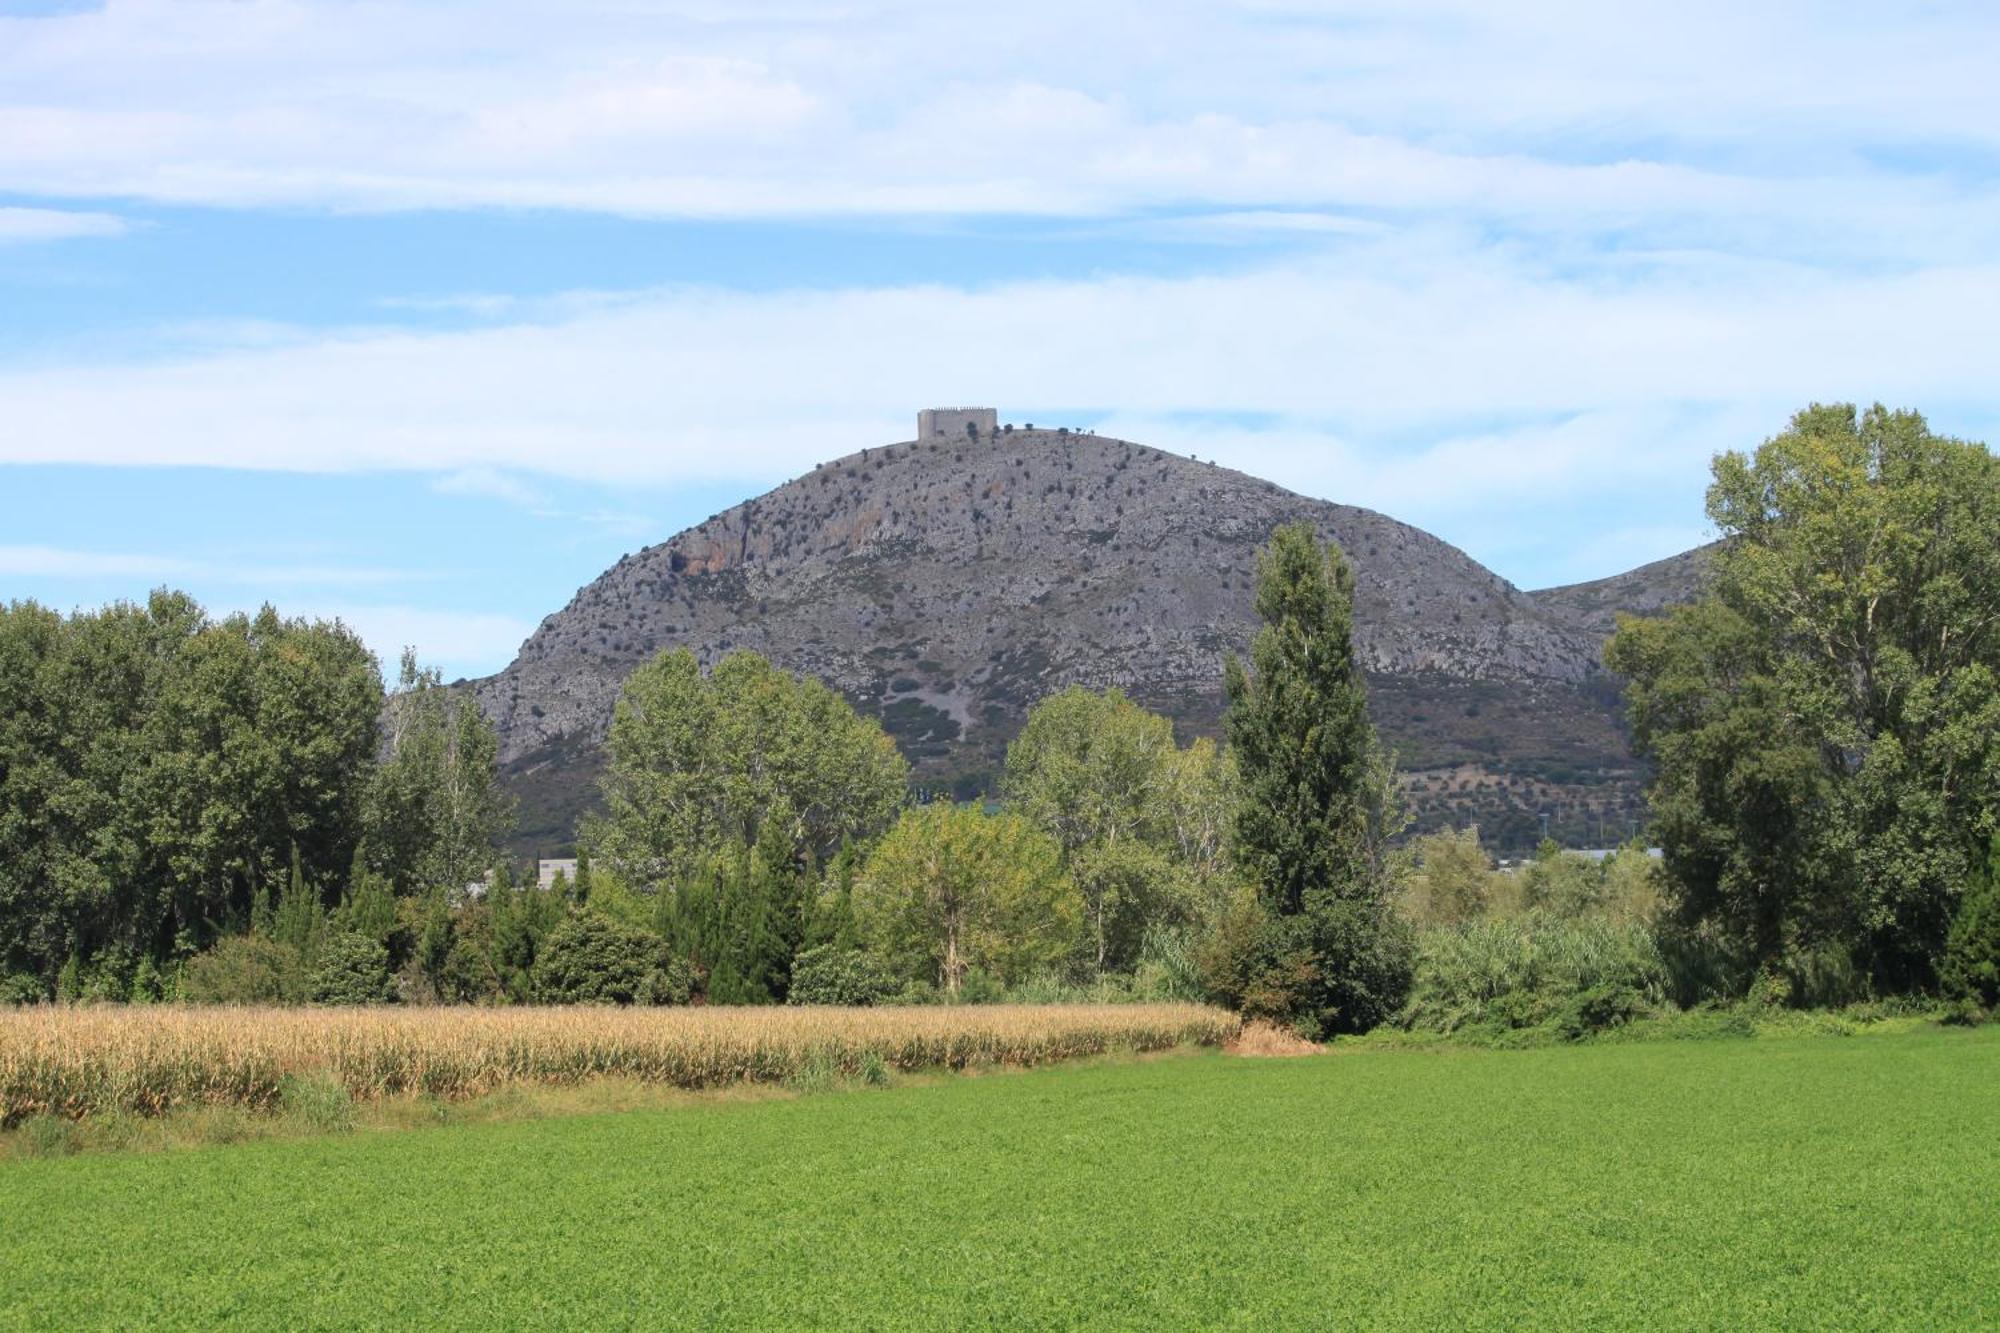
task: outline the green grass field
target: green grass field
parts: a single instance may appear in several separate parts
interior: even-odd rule
[[[1874,1037],[1589,1046],[1517,1052],[1372,1052],[1273,1062],[1205,1054],[772,1101],[190,1150],[17,1162],[0,1168],[0,1322],[9,1327],[653,1327],[667,1326],[1060,1327],[1313,1326],[1993,1327],[2000,1324],[2000,1029]]]

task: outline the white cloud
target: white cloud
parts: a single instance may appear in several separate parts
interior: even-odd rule
[[[438,477],[433,483],[433,489],[442,494],[496,499],[524,507],[538,506],[544,498],[533,486],[518,477],[487,467],[475,466],[461,468]]]
[[[125,219],[106,213],[20,207],[0,207],[0,245],[18,244],[84,238],[106,238],[124,235],[131,227]]]
[[[228,560],[196,559],[161,554],[80,550],[39,545],[0,545],[0,576],[30,578],[158,580],[201,580],[234,586],[373,585],[407,582],[434,575],[370,567],[282,564],[247,557]]]
[[[1579,0],[1262,0],[1231,6],[942,0],[920,6],[600,0],[118,1],[94,12],[0,21],[0,192],[16,196],[360,210],[519,207],[698,217],[1039,215],[1074,230],[1146,241],[1283,242],[1292,258],[1210,274],[924,287],[830,287],[781,292],[493,293],[431,300],[478,322],[450,331],[288,329],[220,320],[179,334],[178,356],[0,374],[0,461],[430,472],[438,489],[594,523],[637,524],[629,514],[565,515],[540,499],[544,476],[612,484],[773,483],[829,455],[909,434],[911,411],[938,400],[1061,407],[1080,420],[1444,529],[1488,560],[1531,548],[1579,579],[1604,540],[1634,551],[1697,514],[1703,462],[1715,448],[1753,443],[1806,400],[1872,397],[1929,408],[1945,428],[1981,436],[1997,425],[1985,314],[2000,297],[2000,81],[1988,76],[2000,11],[1970,3],[1830,11],[1804,1],[1589,4]],[[113,214],[12,208],[0,230],[86,229],[124,226]]]
[[[123,0],[94,12],[0,23],[0,191],[237,205],[300,204],[349,209],[523,206],[691,216],[978,213],[1105,214],[1172,206],[1302,216],[1352,210],[1439,210],[1560,231],[1646,228],[1697,241],[1718,231],[1854,250],[1866,239],[1974,255],[1990,250],[1999,208],[1987,170],[1950,172],[1952,148],[1976,166],[2000,146],[2000,87],[1985,72],[2000,26],[1988,5],[1827,12],[1810,4],[1379,3],[1170,7],[1133,0],[1083,6],[1039,0],[1001,7],[961,0],[891,8],[842,4],[632,6],[617,0],[499,0],[441,4]],[[1884,165],[1912,152],[1924,160],[1909,171]]]
[[[161,555],[81,551],[35,545],[0,545],[0,576],[19,577],[169,579],[184,576],[196,570],[192,562]]]
[[[1394,235],[1359,242],[1338,254],[1224,275],[762,293],[675,288],[577,308],[568,318],[452,331],[336,333],[161,362],[0,374],[0,462],[187,465],[326,472],[396,469],[440,474],[438,489],[537,507],[540,476],[610,484],[773,483],[831,455],[911,435],[913,411],[929,402],[992,401],[1017,420],[1033,405],[1070,405],[1058,419],[1221,461],[1325,497],[1372,506],[1452,535],[1489,562],[1529,545],[1583,547],[1598,530],[1685,524],[1697,519],[1706,458],[1718,448],[1751,446],[1809,400],[1880,400],[1930,409],[1941,428],[1981,437],[1995,426],[1983,313],[2000,303],[2000,265],[1857,276],[1693,254],[1638,267],[1621,260],[1563,271],[1450,235]],[[1551,531],[1545,515],[1559,506],[1575,530]]]

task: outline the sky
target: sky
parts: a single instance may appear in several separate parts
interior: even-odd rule
[[[211,607],[342,617],[390,664],[405,644],[453,678],[501,668],[537,622],[612,562],[838,454],[911,437],[921,406],[989,403],[1007,420],[1086,426],[1385,512],[1439,534],[1524,588],[1605,576],[1706,540],[1702,492],[1716,451],[1753,448],[1808,402],[1887,402],[1964,438],[2000,440],[2000,5],[1766,3],[1132,2],[460,0],[0,0],[0,596],[73,609],[179,586]]]

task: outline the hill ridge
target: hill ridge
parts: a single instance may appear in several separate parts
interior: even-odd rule
[[[1259,477],[1102,434],[1017,430],[984,441],[908,440],[848,453],[619,560],[540,624],[506,670],[470,684],[499,727],[508,780],[523,797],[525,840],[556,845],[587,795],[596,747],[624,674],[658,649],[687,645],[707,662],[740,647],[825,680],[885,723],[925,781],[966,794],[989,787],[1006,743],[1035,699],[1070,684],[1115,685],[1172,717],[1183,734],[1214,732],[1220,720],[1222,658],[1254,633],[1251,590],[1256,552],[1277,525],[1303,518],[1341,545],[1356,570],[1356,636],[1380,727],[1411,769],[1411,796],[1426,822],[1506,822],[1519,839],[1539,831],[1539,808],[1554,805],[1565,828],[1630,813],[1640,775],[1624,749],[1589,607],[1525,592],[1442,540],[1375,511],[1302,496]]]

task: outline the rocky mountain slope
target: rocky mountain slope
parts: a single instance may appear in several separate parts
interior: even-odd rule
[[[1617,614],[1654,615],[1668,607],[1691,600],[1696,595],[1715,545],[1711,543],[1604,579],[1540,590],[1530,594],[1536,602],[1568,619],[1574,626],[1602,638],[1613,633]]]
[[[966,795],[990,788],[1006,745],[1034,701],[1069,684],[1116,685],[1174,719],[1185,736],[1219,729],[1223,656],[1245,648],[1257,625],[1251,603],[1256,551],[1276,525],[1305,518],[1345,550],[1357,571],[1357,642],[1368,669],[1377,724],[1398,752],[1422,823],[1478,822],[1503,846],[1532,843],[1546,811],[1558,833],[1585,844],[1621,834],[1638,812],[1641,776],[1619,731],[1614,685],[1598,667],[1602,611],[1618,592],[1525,594],[1437,538],[1371,511],[1306,498],[1250,476],[1123,441],[1061,432],[1014,430],[985,441],[930,439],[848,455],[619,562],[538,627],[509,668],[471,686],[500,729],[506,778],[522,800],[524,844],[549,849],[566,842],[592,791],[603,730],[625,673],[659,649],[687,645],[708,661],[742,648],[825,680],[886,725],[926,783]]]

